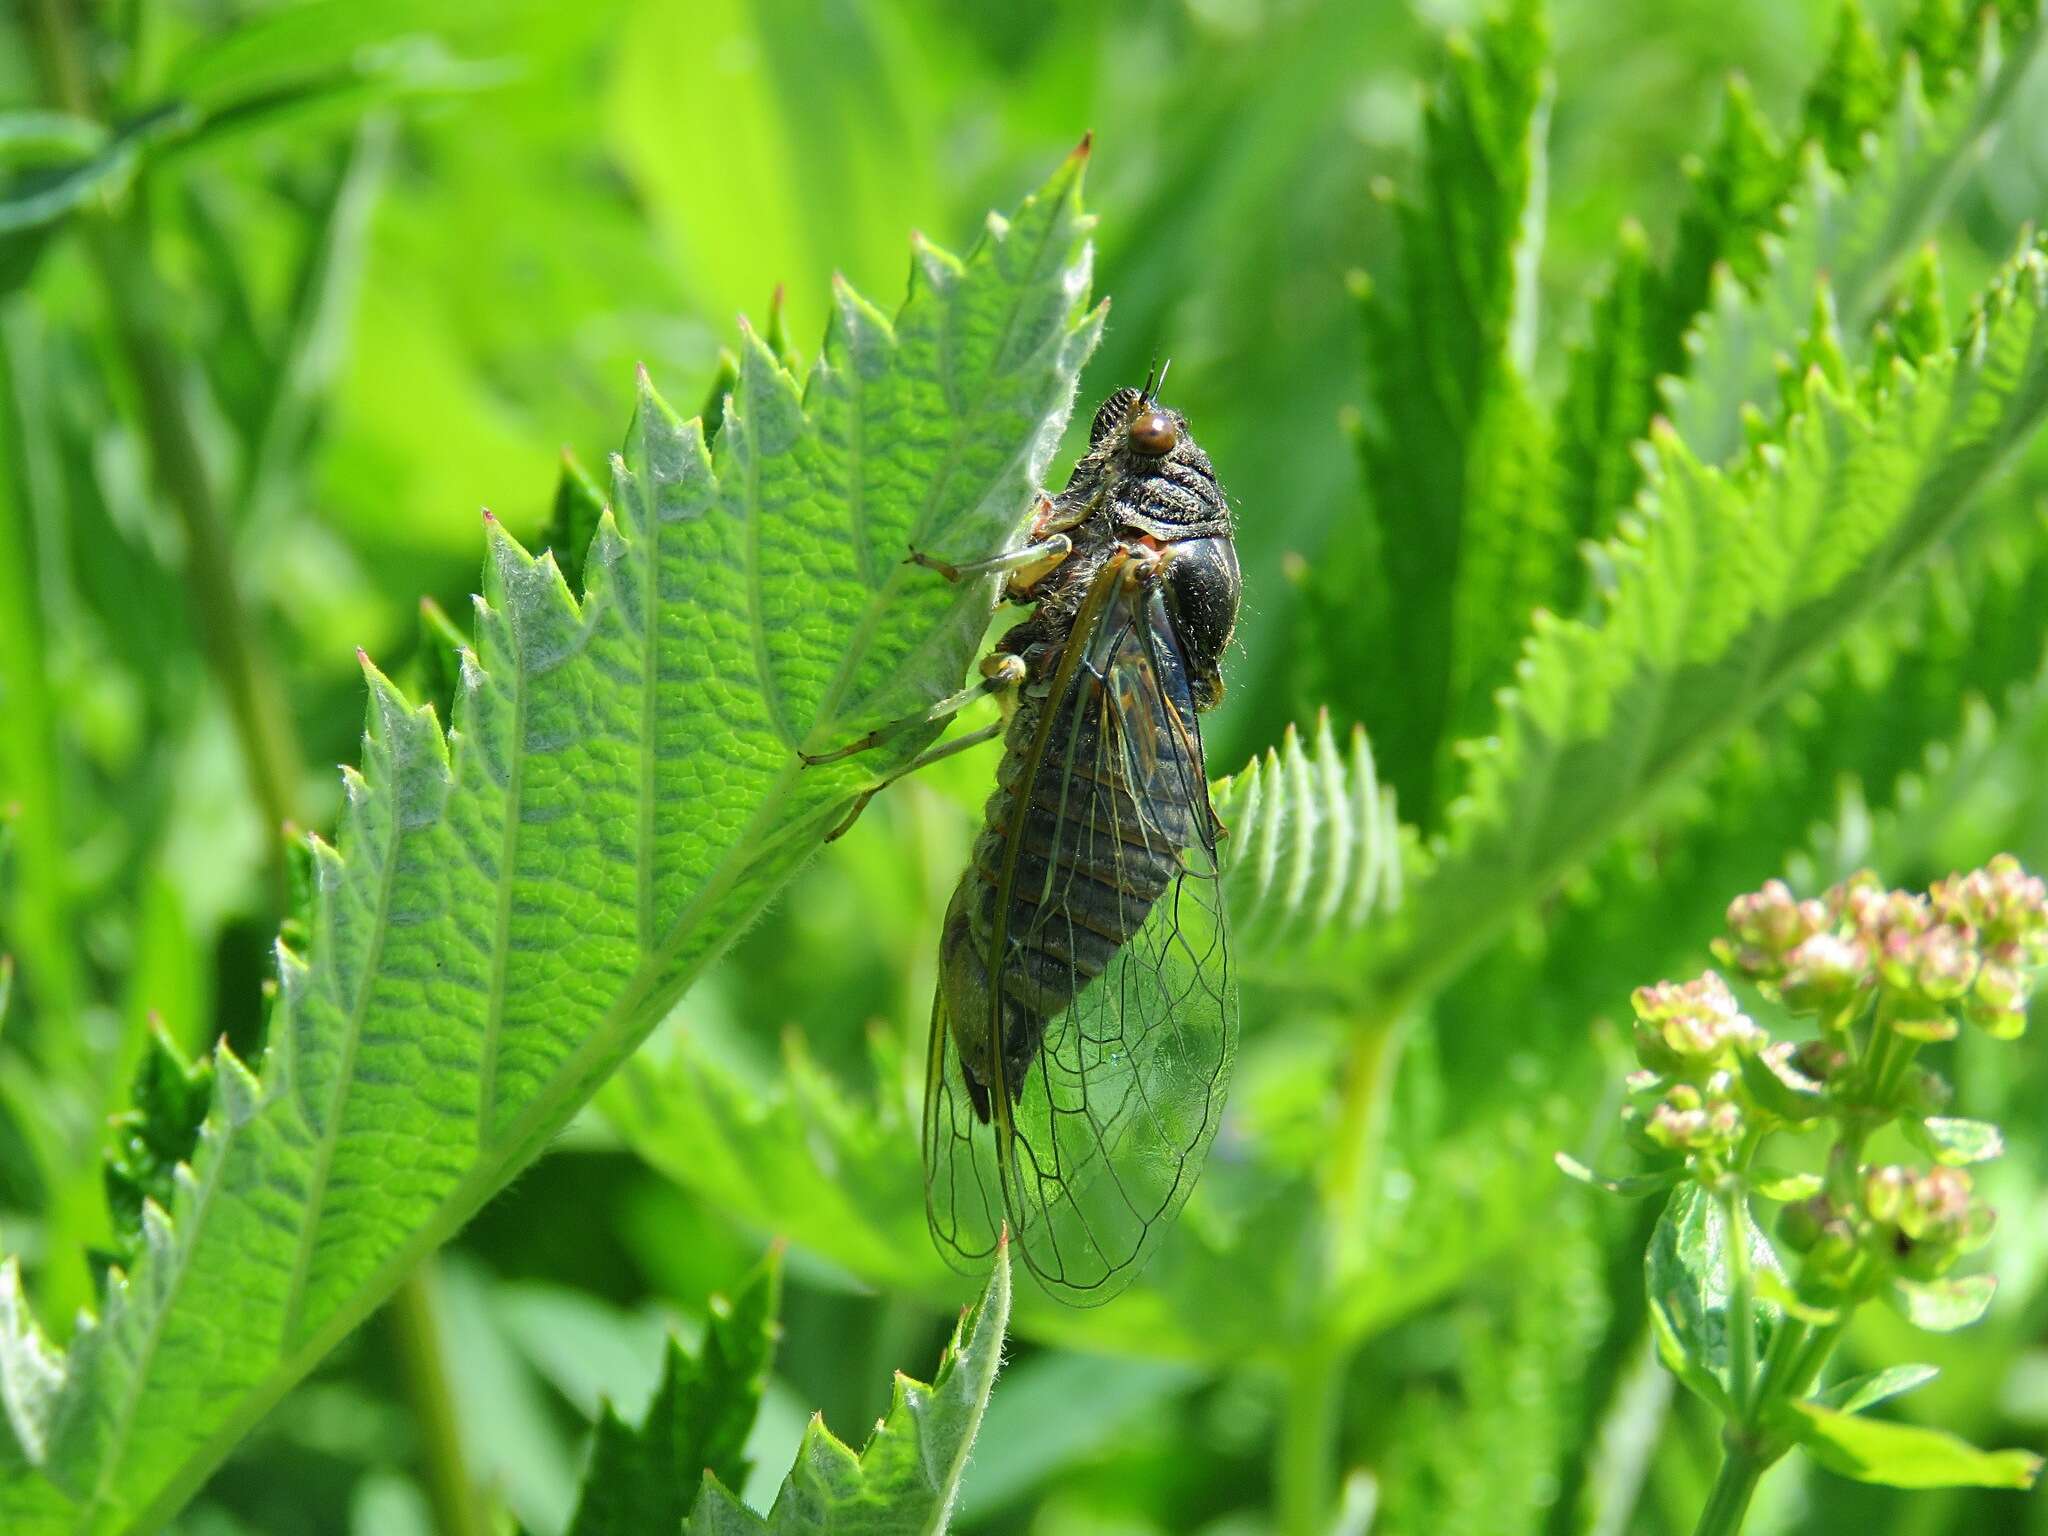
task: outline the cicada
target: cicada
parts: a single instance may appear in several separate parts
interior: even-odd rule
[[[928,753],[927,760],[1000,733],[1005,744],[994,795],[943,924],[924,1096],[923,1149],[929,1230],[941,1251],[960,1269],[983,1268],[1006,1226],[1016,1251],[1050,1292],[1082,1305],[1108,1300],[1132,1279],[1191,1191],[1219,1125],[1239,1021],[1216,847],[1224,833],[1208,798],[1200,718],[1224,693],[1220,664],[1236,623],[1241,587],[1228,502],[1183,416],[1160,403],[1150,381],[1109,395],[1092,420],[1089,448],[1058,497],[1041,497],[1026,544],[1001,556],[954,566],[917,553],[911,558],[953,579],[1003,572],[1005,597],[1032,607],[982,662],[982,681],[938,706],[932,717],[986,693],[1003,702],[1003,720]]]

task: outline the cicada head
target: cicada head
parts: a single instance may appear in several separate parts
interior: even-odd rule
[[[1195,440],[1184,415],[1161,402],[1150,379],[1144,389],[1126,387],[1111,394],[1098,409],[1091,427],[1089,459],[1106,487],[1115,523],[1165,541],[1230,536],[1230,507],[1207,456]]]

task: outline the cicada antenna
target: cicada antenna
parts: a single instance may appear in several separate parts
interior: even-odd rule
[[[1158,374],[1158,367],[1156,357],[1149,368],[1145,382],[1138,395],[1136,406],[1141,409],[1150,404]]]
[[[1171,366],[1170,356],[1159,368],[1156,385],[1148,384],[1147,397],[1148,403],[1162,393],[1165,385],[1167,376]]]

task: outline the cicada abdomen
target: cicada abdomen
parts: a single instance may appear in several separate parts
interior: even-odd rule
[[[1235,1043],[1236,1009],[1197,712],[1221,694],[1218,666],[1237,608],[1237,570],[1225,502],[1182,421],[1128,390],[1098,412],[1094,448],[1043,523],[1074,530],[1073,550],[1002,646],[1028,663],[993,797],[943,930],[924,1123],[929,1219],[941,1247],[969,1261],[982,1258],[1006,1223],[1030,1269],[1067,1300],[1102,1301],[1126,1284],[1191,1189],[1218,1123]]]

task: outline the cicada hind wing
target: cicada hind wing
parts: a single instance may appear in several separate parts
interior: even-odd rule
[[[950,1267],[965,1276],[985,1276],[1002,1232],[1005,1217],[998,1149],[977,1117],[955,1054],[944,986],[935,991],[927,1063],[922,1135],[927,1224],[935,1245]]]
[[[1053,848],[1026,851],[1025,868],[1043,883],[1026,947],[1076,966],[1072,1002],[1048,1021],[1036,1064],[1016,1105],[997,1108],[1005,1197],[1017,1251],[1042,1282],[1066,1300],[1086,1305],[1111,1299],[1134,1279],[1192,1190],[1218,1128],[1236,1047],[1238,1010],[1199,727],[1177,638],[1162,600],[1148,594],[1111,608],[1068,701],[1070,740],[1086,749],[1067,756],[1060,784],[1032,800],[1059,807]],[[1086,954],[1101,956],[1104,938],[1123,938],[1091,979]]]

